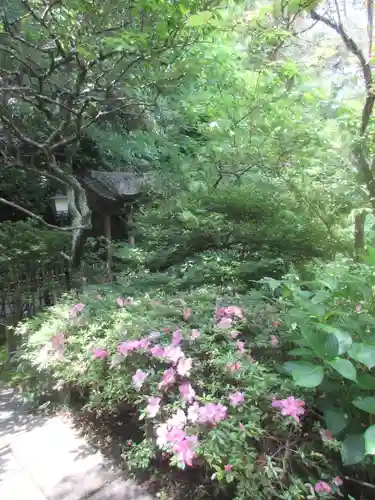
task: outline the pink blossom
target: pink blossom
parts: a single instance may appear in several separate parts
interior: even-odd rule
[[[172,340],[171,345],[173,346],[177,346],[181,343],[182,339],[182,335],[181,330],[178,329],[174,331],[172,335]]]
[[[279,345],[279,341],[277,337],[275,335],[271,335],[271,345],[274,347],[278,347]]]
[[[232,339],[236,339],[239,335],[240,332],[236,331],[234,331],[230,333],[230,335]]]
[[[52,347],[55,349],[59,349],[63,348],[66,341],[65,336],[63,333],[56,333],[56,334],[52,336],[51,340],[52,344]]]
[[[147,349],[149,343],[148,339],[143,339],[139,340],[132,340],[123,342],[118,345],[117,350],[119,353],[125,356],[130,352],[139,349]]]
[[[341,477],[337,476],[333,479],[334,484],[339,487],[343,485],[343,481]]]
[[[230,464],[226,464],[224,467],[224,468],[226,472],[230,472],[232,470],[232,466]]]
[[[132,383],[136,390],[139,390],[142,386],[144,382],[148,375],[148,373],[143,371],[143,370],[138,369],[134,375],[132,377]]]
[[[245,348],[245,343],[241,341],[237,341],[236,344],[237,349],[241,352],[244,352]]]
[[[146,407],[146,411],[147,415],[149,418],[153,418],[156,416],[160,409],[160,405],[161,399],[160,397],[149,397],[148,400],[148,404]]]
[[[172,367],[164,371],[161,382],[158,384],[158,388],[161,389],[166,388],[175,383],[176,379],[176,373],[175,371]]]
[[[195,449],[198,444],[198,440],[197,436],[186,436],[185,439],[181,440],[176,447],[175,451],[177,460],[178,460],[181,466],[186,466],[184,465],[192,466],[192,462],[196,455]]]
[[[232,327],[233,321],[231,318],[227,317],[223,317],[218,321],[217,326],[222,329],[228,329]]]
[[[322,429],[318,432],[320,432],[321,437],[323,441],[332,441],[333,439],[333,437],[331,433],[328,429]]]
[[[109,355],[107,351],[101,348],[93,348],[93,358],[98,359],[103,359],[107,357]]]
[[[164,348],[158,344],[149,349],[149,351],[152,356],[159,357],[163,357],[164,355]]]
[[[300,416],[304,415],[305,411],[304,404],[306,403],[302,400],[297,399],[293,396],[292,396],[282,400],[273,400],[272,407],[281,409],[281,415],[286,416],[290,416],[299,424],[300,420]]]
[[[280,326],[280,322],[278,321],[273,321],[272,324],[273,327],[279,327]]]
[[[193,423],[197,422],[198,418],[199,418],[200,408],[198,403],[196,402],[194,402],[188,409],[187,416],[188,420]]]
[[[83,303],[77,303],[76,306],[75,304],[71,310],[71,315],[73,316],[77,316],[78,314],[79,313],[83,311],[84,307],[85,307]]]
[[[181,400],[184,402],[192,402],[196,394],[190,383],[186,382],[184,382],[184,383],[180,385],[179,390],[181,396]]]
[[[186,308],[184,308],[183,311],[182,316],[184,321],[187,322],[191,316],[192,312],[192,309]]]
[[[168,442],[168,438],[169,432],[168,427],[166,423],[162,424],[156,428],[156,435],[157,437],[156,442],[158,447],[162,448],[166,446]]]
[[[233,363],[227,365],[228,369],[232,372],[238,371],[241,367],[241,364],[237,362]]]
[[[187,421],[186,416],[183,410],[179,409],[172,417],[167,420],[167,424],[169,428],[174,428],[183,429],[185,426]]]
[[[320,481],[316,483],[314,488],[316,493],[332,493],[332,489],[327,483],[323,481]]]
[[[244,402],[244,393],[242,392],[236,392],[229,395],[229,398],[232,406],[235,407]]]
[[[173,365],[176,365],[179,359],[184,357],[184,354],[179,346],[175,346],[171,345],[165,348],[164,351],[163,357],[170,361]]]
[[[199,331],[195,329],[194,328],[191,332],[191,334],[190,338],[193,340],[198,339],[201,335],[200,331]]]
[[[358,303],[355,308],[355,311],[358,313],[360,313],[362,309],[362,307],[360,303]]]
[[[245,428],[243,424],[241,422],[239,425],[240,430],[243,431],[245,430]]]
[[[225,419],[227,415],[227,409],[224,405],[212,403],[209,403],[199,408],[199,415],[198,419],[200,423],[209,423],[218,422]]]
[[[192,359],[190,358],[181,358],[178,362],[177,368],[177,372],[180,376],[185,377],[189,376],[192,366]]]

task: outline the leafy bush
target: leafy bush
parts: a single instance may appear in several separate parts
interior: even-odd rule
[[[372,422],[375,411],[375,340],[374,329],[375,301],[374,296],[375,278],[374,267],[368,264],[374,261],[374,250],[370,249],[369,263],[358,264],[349,260],[338,260],[332,263],[317,265],[310,281],[302,282],[295,276],[281,282],[273,281],[269,282],[276,294],[275,303],[280,309],[280,316],[285,330],[283,338],[285,349],[293,347],[288,353],[290,360],[283,364],[283,370],[290,374],[297,386],[316,389],[315,407],[322,413],[329,437],[341,443],[340,448],[343,464],[347,466],[361,463],[365,465],[372,466],[375,453],[375,427]],[[373,472],[368,471],[373,480]]]
[[[24,343],[19,358],[19,369],[24,375],[24,385],[29,393],[41,394],[64,388],[78,391],[85,399],[86,407],[97,412],[116,413],[121,408],[137,409],[143,437],[124,447],[124,457],[131,468],[145,468],[161,462],[182,468],[191,466],[201,478],[201,484],[207,484],[207,476],[220,488],[225,488],[230,496],[237,499],[298,498],[302,495],[310,494],[322,478],[330,482],[330,492],[337,489],[331,478],[338,473],[324,457],[322,443],[311,412],[312,398],[302,390],[296,390],[293,382],[280,376],[252,357],[256,333],[263,332],[262,344],[277,352],[271,341],[276,326],[273,308],[259,312],[259,294],[228,296],[218,299],[218,291],[215,287],[198,288],[190,293],[158,294],[151,295],[138,293],[134,299],[125,297],[135,294],[137,283],[131,280],[110,288],[87,289],[79,304],[74,304],[69,298],[43,314],[21,325],[18,332],[23,337]]]

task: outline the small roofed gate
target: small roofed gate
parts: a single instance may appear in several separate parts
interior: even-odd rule
[[[93,221],[98,221],[98,216],[103,222],[103,228],[101,232],[105,237],[107,245],[107,256],[106,260],[107,274],[107,279],[112,280],[112,270],[113,256],[112,251],[113,229],[113,224],[114,220],[123,222],[123,234],[127,236],[127,242],[131,245],[135,245],[135,239],[132,230],[134,223],[134,211],[136,204],[143,200],[148,194],[149,178],[149,174],[138,174],[127,172],[108,172],[91,170],[81,181],[87,192],[89,205],[92,211],[92,215]]]

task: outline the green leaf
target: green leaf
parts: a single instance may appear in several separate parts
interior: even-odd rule
[[[365,446],[366,454],[375,455],[375,425],[372,425],[366,429],[365,434],[364,432]]]
[[[326,332],[335,336],[338,342],[339,346],[338,355],[344,354],[352,345],[352,339],[351,335],[347,332],[337,328],[330,325],[323,324],[319,323],[317,327]]]
[[[345,378],[354,381],[356,381],[357,377],[357,374],[356,369],[352,363],[349,361],[350,360],[337,358],[338,359],[333,360],[329,362],[329,365]]]
[[[186,23],[187,26],[194,27],[200,26],[207,23],[212,17],[213,13],[209,11],[203,11],[199,13],[191,16],[190,16]]]
[[[367,344],[361,343],[353,343],[348,351],[348,355],[355,360],[366,365],[370,369],[375,366],[375,346]]]
[[[326,359],[332,359],[339,355],[340,345],[336,335],[330,333],[324,343],[324,345],[322,351],[323,354]]]
[[[353,405],[362,410],[369,413],[374,414],[375,414],[375,397],[358,397],[352,401]]]
[[[281,364],[282,370],[283,372],[288,374],[291,375],[294,369],[298,366],[298,362],[288,361],[289,362],[285,362],[282,366]]]
[[[315,387],[319,385],[322,381],[324,376],[324,370],[323,366],[312,364],[311,363],[297,362],[297,366],[292,370],[292,376],[296,384],[303,387]]]
[[[340,433],[344,429],[348,426],[349,419],[348,415],[338,410],[333,410],[329,409],[324,411],[325,420],[327,428],[331,433],[332,435],[336,435]]]
[[[311,349],[307,348],[296,348],[291,350],[286,354],[293,356],[299,356],[314,357],[315,355],[315,354]]]
[[[341,455],[343,463],[345,466],[354,465],[363,461],[366,452],[365,447],[365,441],[364,437],[361,433],[360,435],[348,435],[344,440],[341,446]]]
[[[367,373],[363,373],[361,372],[357,374],[357,383],[360,388],[366,390],[375,390],[375,376]]]

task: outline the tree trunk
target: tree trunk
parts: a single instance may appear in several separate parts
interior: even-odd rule
[[[355,224],[354,245],[355,255],[356,261],[360,259],[361,255],[363,255],[365,250],[365,229],[366,213],[367,212],[363,211],[355,216]]]

